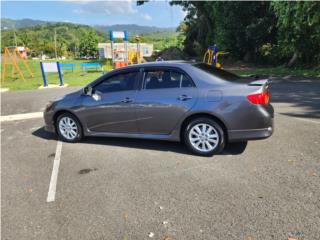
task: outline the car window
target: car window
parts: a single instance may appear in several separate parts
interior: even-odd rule
[[[184,74],[176,71],[168,70],[158,70],[154,71],[146,71],[144,77],[144,88],[147,89],[155,89],[172,88],[189,87],[193,87],[193,84],[191,80]]]
[[[113,76],[108,78],[100,83],[95,87],[95,90],[100,92],[103,93],[113,92],[124,91],[134,90],[135,88],[135,84],[138,78],[138,72],[131,72],[129,73],[124,73],[116,75]]]
[[[194,64],[193,66],[202,70],[214,76],[222,79],[228,81],[236,81],[242,78],[238,76],[237,75],[227,71],[220,69],[217,68],[213,66],[203,63],[196,63],[198,64]]]

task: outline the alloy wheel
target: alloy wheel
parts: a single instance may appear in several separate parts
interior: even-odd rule
[[[72,118],[68,117],[64,117],[60,119],[59,124],[59,130],[62,136],[67,139],[69,140],[73,140],[77,137],[78,133],[78,128],[76,123]]]
[[[204,123],[200,123],[195,125],[191,128],[191,129],[189,133],[189,140],[192,146],[199,151],[204,152],[208,152],[212,151],[218,146],[219,142],[219,135],[216,129],[212,126],[208,124]]]

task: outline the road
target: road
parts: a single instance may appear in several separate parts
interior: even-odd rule
[[[320,239],[320,101],[320,80],[292,80],[274,79],[271,89],[271,98],[275,111],[275,133],[271,138],[261,141],[250,141],[244,150],[240,145],[229,146],[223,153],[209,158],[190,155],[180,143],[125,139],[89,138],[78,144],[62,143],[55,198],[53,202],[47,202],[47,198],[58,141],[54,135],[44,132],[42,118],[3,122],[1,126],[1,146],[2,172],[1,185],[2,239],[76,239],[108,240],[113,239],[127,240],[132,239],[206,239],[285,240],[291,237],[301,240],[313,240]],[[42,111],[45,104],[50,99],[74,90],[70,88],[58,89],[2,93],[2,115],[7,115]]]

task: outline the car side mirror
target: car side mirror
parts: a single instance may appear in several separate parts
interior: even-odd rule
[[[93,88],[91,86],[87,86],[83,88],[83,93],[82,91],[83,95],[85,95],[92,96],[93,92]]]

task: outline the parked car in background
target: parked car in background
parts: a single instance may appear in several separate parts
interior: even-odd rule
[[[159,61],[150,63],[129,66],[109,72],[86,86],[81,90],[67,95],[60,99],[49,103],[44,111],[45,126],[46,130],[57,133],[62,140],[69,142],[77,142],[85,136],[142,138],[175,141],[182,141],[195,154],[206,156],[210,156],[223,150],[227,142],[238,142],[257,139],[263,139],[272,135],[273,129],[273,108],[269,101],[268,80],[244,79],[224,70],[215,68],[204,63]]]

